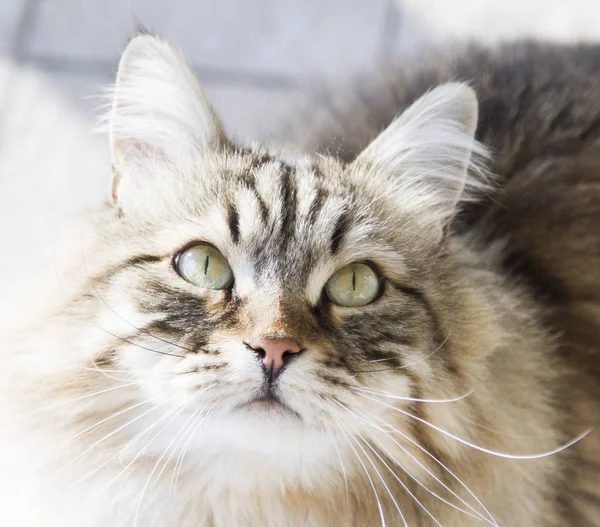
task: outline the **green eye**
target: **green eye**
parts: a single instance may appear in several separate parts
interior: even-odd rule
[[[200,244],[192,247],[179,254],[176,260],[176,269],[180,276],[190,283],[203,288],[216,290],[229,288],[233,281],[233,274],[227,261],[219,251],[210,245],[204,245]]]
[[[349,307],[355,307],[367,305],[375,300],[379,293],[380,289],[380,284],[379,277],[371,267],[365,264],[359,263],[352,263],[337,271],[328,281],[325,286],[325,291],[328,298],[332,303],[342,306]]]

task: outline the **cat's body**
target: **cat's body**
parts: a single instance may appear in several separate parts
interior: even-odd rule
[[[339,157],[305,156],[294,159],[231,147],[180,60],[161,42],[142,35],[131,43],[121,64],[111,125],[115,171],[114,202],[94,212],[73,258],[73,270],[47,315],[14,338],[1,354],[3,417],[0,457],[5,468],[0,493],[2,526],[303,526],[440,525],[447,527],[486,525],[545,527],[600,525],[600,433],[594,431],[559,454],[549,455],[596,425],[600,410],[600,49],[523,45],[493,53],[474,50],[459,59],[413,75],[388,73],[384,82],[369,84],[368,95],[317,110],[304,151],[334,151]],[[212,243],[229,261],[235,280],[228,290],[200,290],[178,276],[177,258],[195,241]],[[361,307],[338,306],[322,288],[337,270],[352,262],[367,262],[379,277],[379,294]],[[293,339],[301,345],[274,382],[266,381],[248,338],[258,330],[269,339]],[[497,184],[486,186],[472,138],[478,113],[471,90],[451,83],[424,96],[365,150],[392,118],[432,87],[454,80],[471,82],[481,104],[477,137],[490,147]],[[288,408],[263,400],[247,404],[266,387]],[[472,147],[474,176],[467,176]],[[479,201],[468,201],[473,187]]]

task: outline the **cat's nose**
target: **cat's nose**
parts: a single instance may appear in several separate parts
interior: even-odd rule
[[[284,367],[285,363],[289,357],[302,351],[299,343],[291,339],[277,339],[257,338],[245,342],[246,346],[251,349],[262,359],[265,370],[272,375],[277,373]]]

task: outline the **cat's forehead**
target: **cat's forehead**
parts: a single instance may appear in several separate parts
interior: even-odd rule
[[[351,210],[355,207],[356,198],[344,180],[342,165],[332,160],[311,157],[287,158],[252,152],[227,161],[217,169],[214,197],[215,208],[209,211],[215,222],[219,221],[216,216],[221,215],[221,225],[225,221],[228,235],[223,237],[231,245],[238,246],[262,255],[268,254],[279,260],[299,260],[297,251],[315,249],[336,251],[341,244],[345,229],[350,227]]]
[[[295,205],[300,215],[306,215],[311,207],[321,206],[325,204],[325,198],[334,197],[341,199],[350,198],[350,187],[348,179],[345,175],[345,167],[335,158],[314,155],[290,156],[271,154],[264,150],[243,150],[235,153],[215,156],[208,159],[202,177],[208,177],[222,195],[246,190],[251,192],[277,209],[281,200],[289,199],[282,205]],[[315,194],[318,194],[321,199],[315,203]],[[313,214],[320,212],[313,209]]]
[[[357,197],[344,177],[343,165],[333,159],[314,157],[287,158],[250,151],[231,156],[226,156],[208,166],[204,175],[212,180],[202,200],[203,205],[198,213],[202,216],[210,216],[212,222],[226,227],[227,232],[222,236],[223,240],[242,247],[251,248],[258,246],[272,245],[271,249],[284,255],[309,243],[325,247],[329,243],[335,251],[341,243],[344,229],[351,226],[351,217],[358,221]]]
[[[329,275],[340,265],[351,261],[368,259],[385,248],[386,225],[374,214],[364,190],[356,187],[345,176],[343,166],[337,160],[325,157],[311,157],[287,158],[250,151],[208,160],[199,171],[206,184],[191,188],[185,198],[188,205],[182,212],[184,220],[173,229],[183,245],[195,240],[211,243],[227,257],[231,264],[256,285],[261,283],[272,284],[273,280],[304,286],[311,276],[318,274]]]

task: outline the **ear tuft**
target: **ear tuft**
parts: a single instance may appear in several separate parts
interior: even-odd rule
[[[488,157],[485,148],[474,139],[478,115],[478,106],[475,93],[468,85],[461,83],[449,83],[437,87],[424,95],[414,103],[395,120],[362,152],[353,165],[358,172],[364,174],[365,168],[371,177],[385,192],[394,196],[401,209],[414,214],[417,220],[434,226],[441,235],[454,214],[458,202],[469,198],[471,189],[487,188],[484,160]]]
[[[179,166],[187,163],[203,149],[217,149],[228,143],[225,134],[206,97],[200,87],[193,72],[178,52],[166,42],[150,34],[142,33],[132,39],[124,51],[120,61],[112,101],[112,107],[108,123],[111,149],[115,170],[123,177],[128,177],[123,172],[149,158],[156,159]]]

